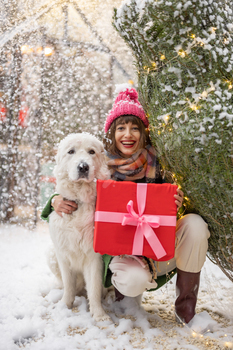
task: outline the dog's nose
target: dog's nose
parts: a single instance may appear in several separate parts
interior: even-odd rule
[[[83,162],[84,163],[80,163],[78,166],[78,169],[79,173],[84,174],[88,173],[89,169],[89,165],[87,163]]]

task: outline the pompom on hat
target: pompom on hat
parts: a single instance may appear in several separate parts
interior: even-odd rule
[[[133,88],[127,88],[123,91],[120,91],[114,103],[113,107],[109,113],[106,119],[105,126],[105,134],[108,131],[113,121],[117,118],[121,116],[127,115],[131,115],[136,116],[141,119],[145,126],[146,127],[148,127],[149,123],[145,113],[142,106],[138,100],[138,95],[137,91]]]

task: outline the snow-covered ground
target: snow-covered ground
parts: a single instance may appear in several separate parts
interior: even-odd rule
[[[156,292],[144,293],[142,308],[138,308],[133,299],[127,298],[119,303],[114,301],[113,294],[109,293],[103,304],[113,321],[112,325],[105,322],[96,324],[89,314],[87,300],[83,297],[76,297],[74,310],[69,310],[59,302],[62,295],[62,290],[58,288],[57,284],[46,263],[46,251],[51,243],[47,223],[40,223],[35,231],[30,231],[18,226],[0,226],[0,350],[28,349],[33,350],[72,350],[76,349],[89,350],[101,350],[162,349],[188,349],[192,350],[201,349],[222,349],[233,348],[233,285],[221,271],[208,260],[203,269],[197,309],[198,313],[207,311],[215,321],[212,331],[203,336],[177,324],[173,312],[173,305],[175,297],[175,278],[164,287]]]

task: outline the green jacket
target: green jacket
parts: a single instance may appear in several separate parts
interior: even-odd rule
[[[41,218],[46,221],[49,222],[49,216],[54,210],[55,209],[51,206],[51,202],[54,196],[59,195],[55,193],[55,194],[52,195],[46,204],[46,205],[43,210],[41,214]]]

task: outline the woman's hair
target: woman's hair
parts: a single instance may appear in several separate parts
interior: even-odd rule
[[[121,116],[116,119],[112,122],[111,126],[107,132],[103,140],[105,150],[113,155],[119,155],[120,153],[116,146],[115,139],[115,133],[117,125],[122,124],[126,124],[130,122],[137,125],[139,129],[140,133],[139,149],[143,149],[146,145],[151,144],[149,133],[148,129],[146,129],[144,124],[141,119],[135,116],[129,115],[124,115],[126,116]]]

